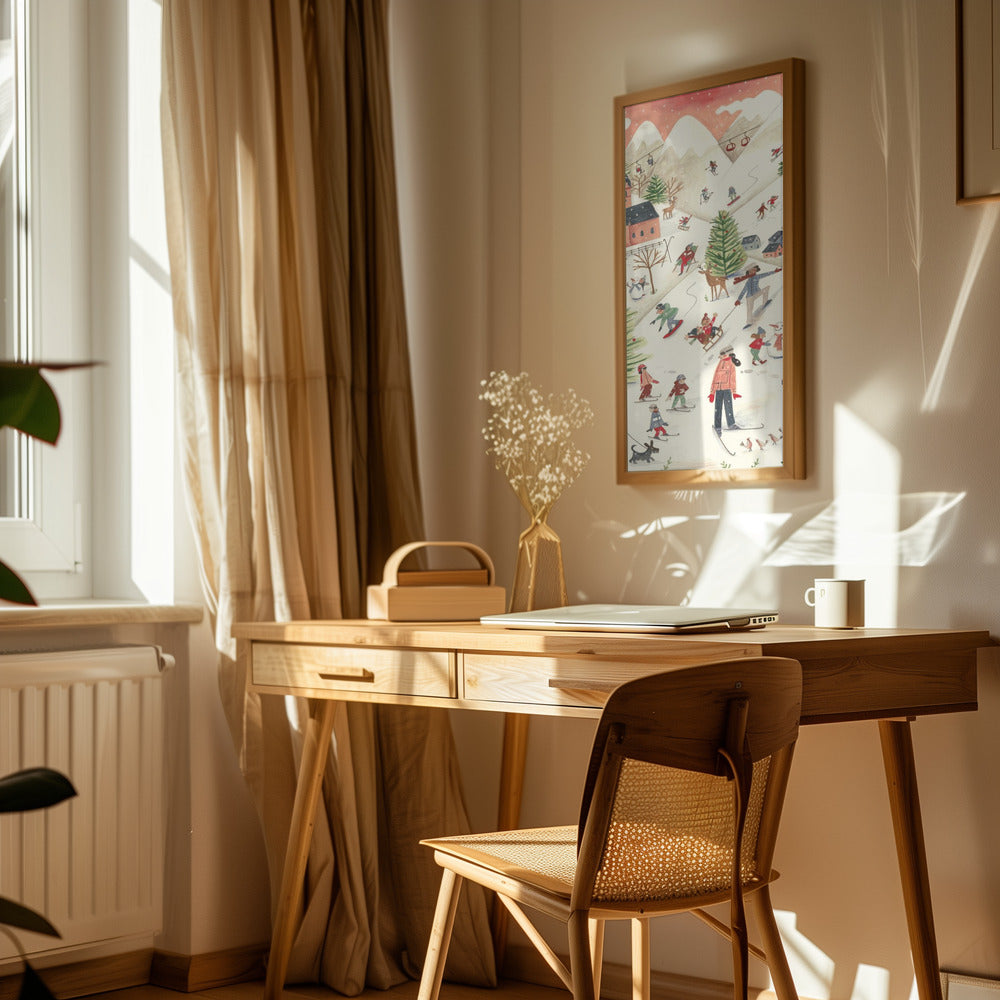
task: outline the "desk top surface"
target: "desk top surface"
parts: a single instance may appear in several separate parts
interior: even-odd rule
[[[407,623],[364,620],[236,623],[232,630],[235,637],[260,642],[431,649],[537,655],[657,656],[694,644],[701,649],[717,645],[720,653],[731,652],[735,655],[782,655],[808,659],[825,656],[850,656],[894,652],[972,649],[993,645],[988,630],[894,629],[823,629],[810,626],[772,625],[758,630],[660,635],[572,631],[541,631],[485,626],[477,622]]]

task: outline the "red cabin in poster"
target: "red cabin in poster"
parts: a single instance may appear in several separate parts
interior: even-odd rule
[[[626,231],[626,246],[628,247],[658,239],[660,235],[660,217],[654,205],[647,200],[634,205],[626,207],[625,213]]]

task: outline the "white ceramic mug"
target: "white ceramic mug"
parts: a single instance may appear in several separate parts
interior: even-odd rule
[[[851,628],[864,626],[865,613],[865,581],[861,579],[854,580],[840,579],[816,579],[813,586],[805,591],[805,602],[815,609],[815,627],[832,628]]]

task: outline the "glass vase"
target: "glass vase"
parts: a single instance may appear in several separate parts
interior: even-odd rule
[[[545,521],[534,521],[520,536],[514,578],[509,607],[509,611],[521,611],[565,606],[568,602],[559,537]]]

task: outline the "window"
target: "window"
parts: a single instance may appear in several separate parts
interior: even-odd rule
[[[17,225],[18,153],[15,141],[18,91],[16,87],[16,62],[13,0],[0,0],[0,235],[0,356],[6,358],[23,357],[24,351],[19,334],[17,305],[18,299],[18,230]],[[0,435],[0,517],[22,517],[29,500],[23,485],[22,471],[28,456],[22,453],[23,443],[11,433]]]
[[[80,359],[89,355],[89,227],[88,84],[86,4],[67,4],[52,0],[0,0],[0,317],[3,357],[51,360]],[[83,530],[89,504],[89,467],[82,446],[88,440],[86,403],[90,376],[74,372],[52,376],[63,414],[63,432],[55,450],[5,431],[0,442],[0,547],[4,560],[23,573],[38,597],[90,596]]]

